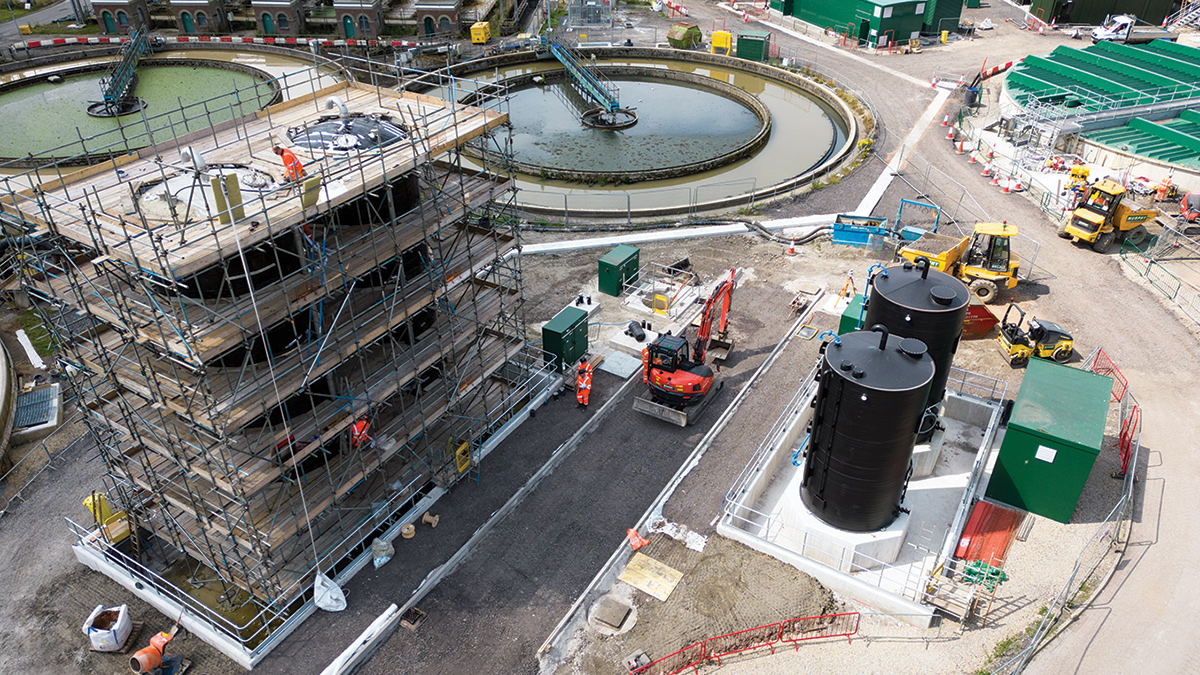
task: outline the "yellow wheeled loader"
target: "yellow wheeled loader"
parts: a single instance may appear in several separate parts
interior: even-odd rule
[[[931,267],[945,272],[962,280],[979,299],[986,303],[994,303],[998,298],[1000,285],[1011,290],[1017,285],[1019,264],[1017,257],[1012,254],[1010,240],[1018,234],[1017,226],[1006,222],[998,223],[977,223],[971,235],[961,238],[927,232],[915,241],[899,249],[896,254],[897,260],[904,259],[915,262],[918,257],[929,258]]]

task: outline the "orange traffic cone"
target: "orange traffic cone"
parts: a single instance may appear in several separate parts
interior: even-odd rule
[[[963,86],[965,79],[965,73],[961,74],[960,73],[960,77],[956,86],[959,87]]]
[[[965,142],[964,140],[960,140],[956,149],[956,154],[960,155],[965,154],[965,150],[964,146]]]
[[[942,127],[948,127],[949,125],[949,117],[948,113],[944,115],[943,120],[941,124]]]
[[[980,174],[984,177],[991,177],[991,165],[985,163],[983,170]]]
[[[1011,179],[1005,179],[1002,184],[1002,193],[1006,194],[1010,194]]]
[[[791,244],[785,249],[784,253],[785,255],[792,256],[796,255],[795,243],[795,239],[792,237]]]
[[[1018,192],[1023,191],[1023,187],[1021,182],[1021,178],[1019,176],[1015,178],[1014,183],[1012,190],[1014,192]]]
[[[936,88],[937,86],[937,80],[936,76],[935,76],[931,78],[931,88]]]
[[[998,171],[997,173],[993,174],[992,178],[991,185],[996,186],[1000,184]]]
[[[953,141],[954,139],[954,128],[950,127],[946,137],[949,140]]]
[[[627,538],[631,546],[632,550],[636,551],[642,547],[650,544],[649,540],[641,536],[636,529],[632,528],[627,530]]]

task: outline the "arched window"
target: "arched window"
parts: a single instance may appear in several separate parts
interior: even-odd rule
[[[370,22],[369,18],[365,15],[361,15],[359,18],[359,30],[365,35],[370,33]]]
[[[444,34],[449,34],[451,31],[451,26],[450,19],[445,16],[441,16],[439,23],[439,30]]]
[[[285,31],[289,29],[289,20],[286,14],[280,13],[277,17],[277,26],[280,31]]]
[[[117,16],[117,20],[119,25],[123,26],[127,26],[129,23],[127,14],[123,11],[118,11]]]
[[[196,17],[196,23],[198,27],[203,27],[207,26],[208,22],[208,18],[205,12],[197,12]]]

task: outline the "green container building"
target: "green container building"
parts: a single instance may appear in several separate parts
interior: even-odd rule
[[[986,493],[987,498],[1064,523],[1069,522],[1103,442],[1112,386],[1111,378],[1044,360],[1032,359],[1028,365]]]
[[[964,0],[792,0],[792,12],[783,12],[822,28],[828,28],[843,34],[847,33],[863,45],[877,45],[882,41],[903,43],[924,33],[931,34],[937,32],[939,23],[949,30],[957,28],[957,19],[961,13]]]
[[[542,339],[543,349],[547,354],[547,362],[553,357],[557,359],[558,370],[565,370],[566,366],[575,362],[587,352],[588,343],[587,312],[580,308],[571,306],[564,309],[542,327]]]
[[[792,16],[794,11],[794,0],[770,0],[770,8],[779,12],[785,16]]]
[[[1060,24],[1071,23],[1095,25],[1102,23],[1108,14],[1133,14],[1146,23],[1156,26],[1170,13],[1173,5],[1172,0],[1072,0],[1033,0],[1028,11],[1034,16],[1048,23],[1055,22]]]
[[[598,290],[602,293],[616,297],[621,295],[625,284],[637,281],[639,268],[639,258],[640,248],[623,244],[618,246],[598,260]]]
[[[771,35],[769,31],[747,30],[738,33],[736,45],[736,57],[748,60],[762,62],[768,60]]]

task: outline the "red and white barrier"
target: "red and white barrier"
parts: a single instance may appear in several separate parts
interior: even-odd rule
[[[989,70],[981,71],[981,78],[985,80],[1007,70],[1016,64],[1021,62],[1024,58],[1013,61],[1010,61],[1000,66],[996,66]]]
[[[291,46],[308,46],[314,44],[325,46],[377,47],[416,47],[422,44],[414,41],[396,40],[325,39],[321,38],[225,36],[176,36],[162,38],[162,42],[170,44],[209,43],[286,45]],[[15,43],[11,44],[12,49],[30,49],[74,45],[121,44],[130,40],[126,37],[74,37],[70,38],[55,38],[47,40],[34,40]]]
[[[676,3],[671,0],[667,0],[665,4],[668,9],[671,10],[671,16],[675,16],[676,14],[687,17],[689,13],[688,10],[685,6]]]

